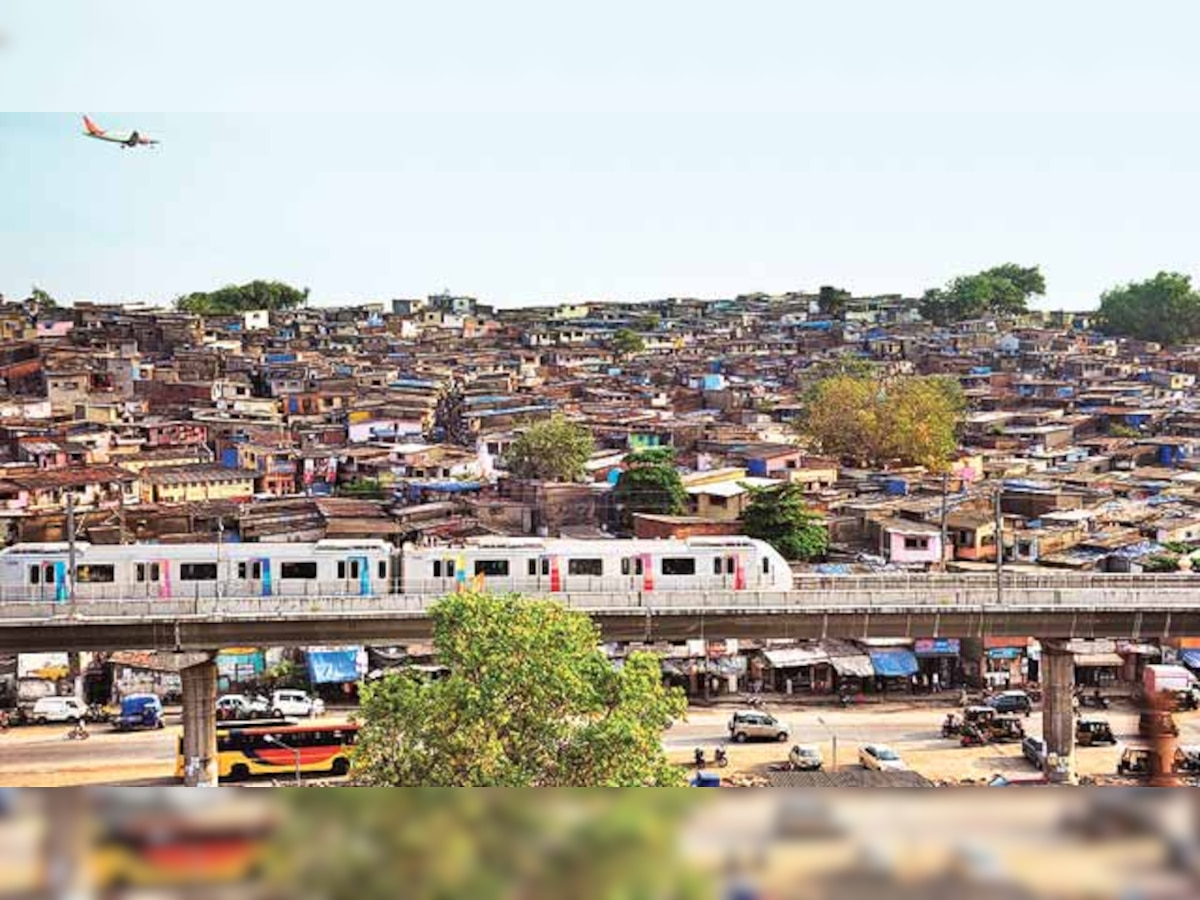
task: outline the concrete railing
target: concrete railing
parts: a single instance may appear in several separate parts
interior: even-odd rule
[[[994,582],[943,587],[915,581],[905,586],[856,585],[849,581],[837,583],[837,588],[783,592],[681,592],[558,594],[552,598],[574,608],[599,614],[643,614],[730,613],[759,611],[791,611],[814,614],[864,611],[885,613],[959,611],[1051,611],[1066,614],[1103,611],[1200,610],[1200,587],[1157,586],[1119,587],[1007,587],[998,603]],[[374,597],[348,596],[313,597],[132,599],[80,601],[76,603],[41,601],[0,603],[0,627],[39,623],[207,620],[271,620],[343,617],[422,616],[438,598],[431,595],[387,595]]]

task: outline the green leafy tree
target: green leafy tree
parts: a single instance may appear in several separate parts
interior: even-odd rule
[[[612,337],[609,343],[610,350],[616,357],[622,359],[642,353],[645,349],[645,340],[636,332],[629,329],[619,329]]]
[[[852,295],[848,291],[831,286],[823,286],[819,289],[818,298],[818,307],[821,314],[834,318],[841,318],[844,314]]]
[[[687,709],[681,690],[664,687],[658,658],[636,652],[618,669],[601,653],[599,627],[586,615],[555,602],[481,593],[464,593],[445,597],[430,609],[438,661],[449,670],[449,677],[431,682],[412,672],[395,673],[363,687],[359,737],[353,761],[357,782],[372,786],[663,786],[681,783],[681,770],[667,761],[661,743],[661,732]]]
[[[548,420],[531,425],[514,441],[505,455],[505,463],[509,472],[516,478],[551,481],[582,481],[585,476],[585,464],[595,451],[595,444],[591,433],[585,426],[571,422],[561,415],[557,415]]]
[[[875,467],[887,465],[891,461],[924,466],[933,471],[943,471],[958,445],[957,434],[966,406],[965,399],[957,380],[941,376],[887,379],[841,375],[819,381],[806,395],[800,431],[820,452]]]
[[[1108,291],[1102,297],[1099,313],[1101,329],[1107,333],[1170,345],[1200,338],[1200,295],[1193,289],[1190,277],[1181,273],[1161,272],[1151,279],[1128,284]]]
[[[243,285],[229,285],[212,292],[199,292],[180,297],[175,301],[177,310],[203,315],[231,315],[254,310],[288,310],[304,305],[309,298],[309,289],[300,290],[281,282],[257,280]]]
[[[432,788],[401,791],[281,791],[276,797],[284,807],[276,857],[282,896],[393,900],[400,894],[407,900],[495,900],[569,898],[573,900],[698,900],[712,896],[711,876],[704,877],[682,855],[679,831],[702,798],[692,791],[560,791],[540,793],[534,802],[522,791],[459,791]]]
[[[923,317],[937,325],[945,325],[989,315],[1012,316],[1027,312],[1029,298],[1045,294],[1045,281],[1039,267],[1022,267],[1010,262],[976,274],[956,278],[943,288],[935,288],[926,292],[921,301],[919,309]]]
[[[828,546],[828,530],[821,517],[806,507],[799,485],[788,483],[776,488],[751,488],[751,500],[742,517],[745,534],[768,542],[787,559],[807,561],[824,557]]]
[[[674,464],[674,450],[670,448],[651,448],[632,453],[626,459],[626,469],[622,472],[613,492],[614,499],[621,511],[622,522],[628,529],[635,513],[647,513],[659,515],[677,515],[686,509],[687,494],[678,471]]]

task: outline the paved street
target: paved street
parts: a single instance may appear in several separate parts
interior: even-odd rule
[[[833,735],[837,735],[839,766],[857,765],[857,750],[861,743],[880,742],[893,746],[911,767],[933,780],[985,779],[997,773],[1030,776],[1034,770],[1022,757],[1018,743],[965,748],[940,736],[940,725],[949,707],[899,703],[850,708],[767,705],[767,709],[787,721],[792,726],[792,738],[787,744],[770,742],[737,745],[729,742],[726,724],[733,708],[696,708],[664,734],[664,744],[673,760],[690,763],[694,747],[704,747],[710,758],[715,747],[728,744],[731,763],[729,772],[764,772],[769,764],[785,761],[791,743],[818,744],[829,767],[833,760]],[[173,714],[162,731],[115,733],[105,726],[92,726],[90,739],[83,742],[65,740],[66,726],[15,728],[0,736],[0,786],[170,783],[173,779],[177,741],[181,731]],[[1120,752],[1118,747],[1084,748],[1077,752],[1080,775],[1113,774]],[[1121,743],[1136,739],[1137,713],[1133,706],[1119,701],[1105,715]],[[1178,715],[1182,743],[1200,744],[1200,713]],[[1041,735],[1041,717],[1037,712],[1024,721],[1029,734]]]

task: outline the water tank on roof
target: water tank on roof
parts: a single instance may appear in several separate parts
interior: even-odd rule
[[[884,479],[884,491],[887,495],[894,496],[906,496],[908,493],[908,484],[906,479],[895,477]]]

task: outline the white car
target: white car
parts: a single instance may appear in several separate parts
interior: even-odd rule
[[[318,698],[311,698],[306,692],[295,690],[279,690],[272,695],[271,708],[272,715],[279,717],[318,716],[324,714],[324,702]]]
[[[884,745],[872,744],[860,747],[858,756],[860,764],[866,769],[880,771],[907,771],[908,767],[894,750]]]
[[[220,696],[216,702],[217,715],[219,719],[252,719],[260,717],[266,717],[270,711],[270,704],[264,697],[241,694],[227,694]]]
[[[31,717],[35,724],[41,724],[71,722],[77,722],[85,718],[87,711],[86,706],[74,697],[44,697],[37,700],[32,710]]]

